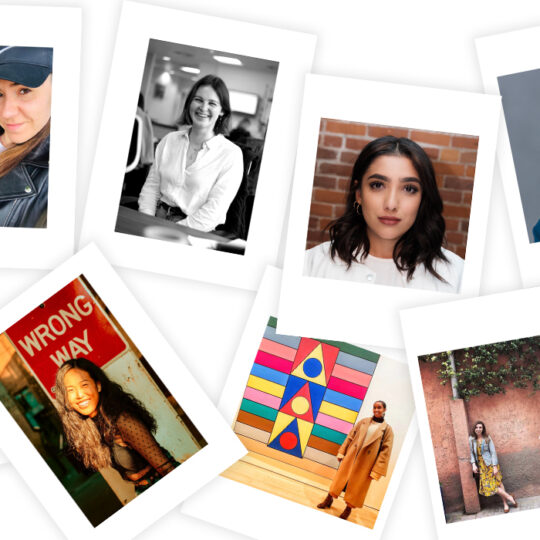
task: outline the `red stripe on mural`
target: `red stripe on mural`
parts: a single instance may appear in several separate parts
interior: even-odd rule
[[[289,374],[291,372],[292,362],[283,358],[278,357],[273,355],[259,350],[255,359],[255,363],[274,369],[281,372]]]
[[[337,392],[339,392],[355,398],[363,400],[367,391],[367,387],[360,386],[343,380],[336,377],[331,377],[328,383],[328,388]]]

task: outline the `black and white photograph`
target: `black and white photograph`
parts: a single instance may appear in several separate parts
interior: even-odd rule
[[[95,239],[114,265],[252,290],[256,289],[266,264],[277,264],[294,164],[304,78],[310,69],[316,41],[313,35],[138,3],[123,3],[82,229],[81,246]]]
[[[117,232],[172,241],[226,251],[243,255],[248,234],[279,65],[277,62],[151,39],[149,45],[133,128],[116,226]]]

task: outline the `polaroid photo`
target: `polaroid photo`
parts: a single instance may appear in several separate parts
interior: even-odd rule
[[[0,20],[12,22],[4,25],[0,47],[0,236],[4,252],[9,255],[2,258],[1,267],[46,269],[53,268],[72,254],[74,249],[75,192],[77,172],[77,147],[81,22],[81,9],[68,7],[0,6]]]
[[[526,535],[537,527],[540,511],[540,325],[537,315],[540,289],[536,288],[401,311],[401,317],[423,449],[439,540],[488,536],[500,538]]]
[[[540,285],[540,280],[537,269],[540,263],[540,184],[538,180],[538,171],[540,167],[540,155],[538,151],[540,143],[540,61],[537,57],[536,51],[540,45],[540,26],[529,29],[477,39],[475,43],[486,93],[501,96],[503,113],[500,124],[497,153],[508,211],[522,282],[525,287]]]
[[[331,334],[337,339],[400,348],[402,343],[398,314],[399,309],[478,295],[491,184],[500,101],[493,96],[314,75],[307,75],[289,220],[277,331],[287,334]],[[330,317],[320,317],[321,312],[330,313]]]
[[[281,271],[269,266],[264,276],[219,403],[220,410],[248,451],[247,455],[181,506],[182,512],[255,538],[266,539],[304,537],[321,539],[341,533],[359,538],[379,538],[387,518],[416,434],[414,408],[406,362],[402,352],[378,348],[367,348],[330,340],[331,334],[314,339],[276,333],[276,313]],[[338,519],[348,506],[352,507],[348,519]],[[333,493],[333,503],[326,495]]]
[[[93,538],[132,537],[158,519],[245,454],[245,449],[203,392],[95,246],[89,245],[0,311],[0,425],[3,451],[67,537]]]
[[[83,227],[81,245],[95,239],[112,264],[248,289],[256,290],[266,265],[277,263],[292,175],[304,77],[311,67],[315,44],[315,36],[142,4],[124,2]]]

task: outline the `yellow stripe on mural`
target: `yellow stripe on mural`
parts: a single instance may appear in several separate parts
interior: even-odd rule
[[[248,381],[248,386],[253,388],[280,398],[283,397],[285,387],[281,385],[275,383],[250,374]]]
[[[358,413],[349,409],[327,402],[323,401],[319,410],[321,412],[328,415],[354,424]]]

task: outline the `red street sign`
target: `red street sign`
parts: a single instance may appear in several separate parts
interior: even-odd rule
[[[54,398],[51,390],[54,385],[56,372],[63,362],[72,358],[86,358],[101,367],[111,361],[128,348],[126,341],[80,279],[78,277],[5,331],[21,358],[22,358],[48,393]]]

